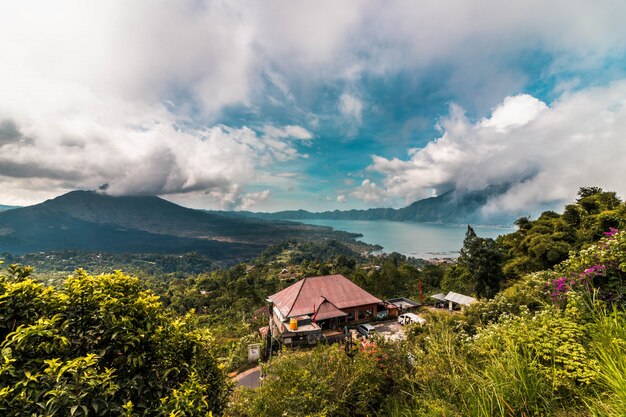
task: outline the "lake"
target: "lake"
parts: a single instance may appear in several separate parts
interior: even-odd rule
[[[368,243],[381,245],[387,253],[396,252],[409,256],[426,259],[446,257],[458,257],[467,229],[467,225],[460,225],[387,221],[339,220],[309,219],[307,220],[297,220],[304,223],[332,227],[337,230],[341,230],[364,235],[359,240]],[[515,231],[515,227],[472,226],[479,237],[492,238]]]

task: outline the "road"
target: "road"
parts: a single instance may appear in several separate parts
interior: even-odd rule
[[[237,386],[242,386],[248,388],[255,388],[259,387],[260,383],[260,368],[256,367],[238,374],[234,379]]]

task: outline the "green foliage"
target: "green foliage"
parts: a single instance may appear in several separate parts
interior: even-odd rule
[[[529,356],[537,370],[542,373],[554,389],[561,389],[572,390],[577,384],[590,384],[596,376],[597,368],[597,363],[590,359],[590,355],[586,347],[590,339],[588,332],[584,325],[577,320],[575,309],[570,306],[566,311],[551,308],[543,310],[534,315],[528,313],[503,318],[497,323],[492,324],[480,329],[470,345],[471,351],[478,359],[492,361],[494,356],[502,355],[507,351],[513,349],[520,349]]]
[[[120,273],[92,276],[81,270],[67,279],[64,288],[54,290],[28,280],[16,280],[10,277],[2,277],[3,294],[0,303],[3,317],[10,326],[1,341],[2,363],[0,370],[0,410],[7,416],[39,415],[116,415],[132,409],[133,415],[158,415],[161,410],[184,413],[172,415],[205,415],[210,411],[220,413],[225,404],[228,387],[212,353],[213,340],[206,330],[199,329],[191,316],[175,319],[166,312],[156,296],[142,289],[138,280]],[[30,307],[27,315],[16,307]]]
[[[626,304],[626,231],[611,233],[599,242],[571,257],[556,268],[557,272],[567,277],[576,278],[577,283],[588,290],[592,287],[598,291],[599,298],[612,303]]]
[[[611,312],[601,308],[597,313],[597,319],[592,328],[593,341],[591,345],[591,349],[598,364],[598,391],[595,397],[587,400],[587,405],[593,416],[609,417],[622,416],[626,407],[626,318],[624,312],[614,308]]]
[[[503,279],[502,264],[503,257],[500,249],[492,238],[479,238],[469,225],[457,263],[445,271],[440,285],[444,290],[476,295],[478,297],[493,297],[499,290],[500,284]]]
[[[570,252],[579,250],[584,247],[601,239],[610,228],[623,229],[626,225],[626,203],[621,202],[614,192],[606,192],[597,187],[582,187],[579,193],[580,198],[573,204],[567,205],[562,215],[552,212],[544,212],[536,221],[531,221],[526,218],[519,219],[516,223],[519,228],[516,232],[499,237],[498,244],[505,250],[507,258],[503,270],[506,276],[516,278],[520,277],[527,273],[549,269],[568,258]]]
[[[510,416],[514,415],[529,416],[541,416],[549,414],[555,398],[548,379],[537,368],[531,352],[527,351],[526,347],[518,348],[507,346],[498,359],[488,361],[483,368],[478,370],[465,387],[465,400],[464,407],[468,415],[489,417],[494,416]]]
[[[474,326],[485,325],[496,322],[504,315],[518,315],[524,312],[529,312],[533,313],[552,303],[545,283],[558,275],[553,272],[539,272],[528,275],[517,281],[512,285],[498,293],[494,298],[487,300],[482,300],[473,304],[466,309],[465,316],[470,324]]]
[[[0,275],[0,341],[5,339],[8,334],[16,330],[19,326],[32,324],[42,315],[47,316],[59,308],[60,300],[51,288],[49,288],[28,278],[31,271],[25,267],[20,267],[14,264],[8,267],[9,277]]]
[[[381,264],[367,272],[363,271],[355,271],[346,275],[353,279],[356,283],[367,291],[383,299],[401,296],[417,296],[419,293],[419,281],[421,274],[417,267],[408,263],[406,257],[397,253],[393,253],[385,257],[381,257]]]
[[[212,416],[215,408],[210,402],[206,394],[214,387],[208,384],[195,371],[190,374],[188,378],[184,381],[167,396],[161,399],[162,404],[159,408],[159,414],[171,417],[198,417],[203,416],[207,417]]]
[[[443,276],[441,280],[441,289],[445,291],[452,291],[464,294],[473,294],[474,285],[471,278],[470,272],[464,267],[458,263],[444,269]]]
[[[319,346],[311,351],[284,352],[262,369],[268,377],[257,390],[238,392],[235,405],[228,413],[234,416],[361,416],[377,414],[384,405],[388,396],[396,392],[401,385],[402,369],[406,369],[406,356],[399,345],[379,341],[360,344],[357,353],[353,358],[348,356],[341,345]]]

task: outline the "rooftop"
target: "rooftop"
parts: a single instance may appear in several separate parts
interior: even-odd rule
[[[358,306],[378,303],[382,301],[370,294],[341,274],[330,275],[305,278],[299,281],[268,298],[285,318],[300,316],[306,314],[312,315],[315,309],[320,308],[317,319],[321,319],[319,315],[323,309],[326,315],[332,311],[337,314],[337,310]]]
[[[447,301],[451,301],[458,304],[463,305],[469,305],[477,301],[475,298],[461,294],[453,292],[450,292],[446,295],[445,300]]]

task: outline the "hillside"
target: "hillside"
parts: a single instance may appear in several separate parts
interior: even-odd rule
[[[280,219],[295,220],[318,219],[349,220],[380,220],[447,223],[455,224],[466,223],[473,223],[501,225],[505,224],[510,225],[518,217],[514,214],[509,215],[505,214],[488,218],[482,217],[481,210],[489,199],[505,192],[508,187],[501,186],[499,187],[490,187],[484,190],[468,192],[461,192],[452,190],[438,196],[419,200],[406,207],[398,209],[388,208],[374,208],[363,210],[329,211],[316,213],[303,210],[284,211],[273,213],[240,212],[229,214],[233,216],[255,217],[266,219]]]
[[[284,240],[296,240],[337,239],[353,242],[357,235],[333,231],[329,228],[319,227],[283,221],[272,221],[248,218],[234,218],[186,208],[153,196],[133,196],[115,197],[88,191],[74,191],[37,205],[11,210],[0,213],[0,252],[20,253],[49,250],[71,250],[142,253],[181,253],[195,251],[213,259],[232,261],[250,258],[260,253],[268,246]]]
[[[0,204],[0,212],[13,209],[15,208],[19,208],[19,206],[15,206],[3,205]]]

